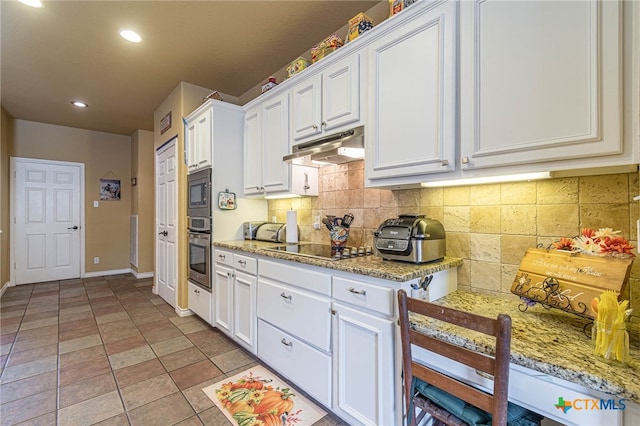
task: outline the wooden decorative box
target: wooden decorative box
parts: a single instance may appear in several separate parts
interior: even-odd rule
[[[590,305],[593,298],[599,296],[606,290],[614,290],[618,295],[625,290],[633,261],[633,257],[596,256],[567,251],[531,248],[527,250],[511,288],[511,292],[521,297],[529,305],[539,303],[546,307],[551,307],[559,309],[589,318],[595,318],[595,313],[591,310]]]

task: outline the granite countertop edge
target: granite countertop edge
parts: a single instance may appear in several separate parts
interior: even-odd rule
[[[486,316],[495,316],[499,313],[508,313],[512,319],[511,363],[610,395],[640,403],[640,349],[632,345],[630,361],[625,365],[616,365],[597,359],[593,353],[591,340],[584,332],[590,321],[556,310],[549,310],[537,305],[523,312],[518,309],[519,301],[512,298],[481,295],[459,290],[433,302],[458,309],[471,311]],[[494,343],[483,336],[462,330],[451,325],[434,324],[433,320],[413,314],[411,320],[414,329],[437,338],[488,354],[493,355],[495,350]]]
[[[305,256],[268,250],[267,249],[283,245],[283,243],[274,243],[251,240],[238,240],[236,241],[214,241],[212,245],[218,248],[242,251],[248,253],[320,267],[397,282],[405,282],[462,265],[462,258],[446,257],[440,261],[418,264],[397,261],[383,260],[379,257],[370,255],[337,260],[326,260]]]

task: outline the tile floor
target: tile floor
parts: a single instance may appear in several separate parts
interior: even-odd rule
[[[50,282],[9,287],[0,301],[0,425],[191,425],[226,425],[230,424],[200,389],[257,364],[258,360],[222,334],[195,316],[179,317],[173,308],[152,292],[152,279],[137,280],[131,274]],[[343,424],[336,416],[328,415],[315,424],[328,426]]]

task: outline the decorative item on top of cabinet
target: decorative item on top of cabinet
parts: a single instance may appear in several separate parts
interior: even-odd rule
[[[325,69],[312,75],[295,85],[292,90],[291,131],[292,145],[323,135],[327,132],[334,133],[340,130],[346,130],[361,124],[360,62],[360,52],[355,52]]]
[[[375,34],[375,38],[366,48],[368,59],[368,87],[369,91],[365,167],[366,186],[386,186],[400,184],[418,184],[431,174],[443,174],[455,171],[456,117],[456,66],[457,2],[423,2],[387,21]],[[407,67],[407,58],[411,58],[411,65]]]
[[[273,195],[283,196],[290,195],[318,196],[318,170],[307,167],[293,166],[284,162],[281,158],[289,153],[289,93],[283,93],[255,105],[248,109],[245,114],[244,135],[244,194],[264,196]]]

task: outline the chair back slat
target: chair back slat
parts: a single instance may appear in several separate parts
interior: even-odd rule
[[[410,329],[409,334],[411,343],[448,358],[452,359],[488,374],[493,374],[495,367],[495,358],[454,344],[449,343]]]
[[[492,414],[493,426],[506,425],[511,331],[511,318],[503,313],[496,318],[490,318],[433,304],[425,301],[407,297],[406,291],[400,290],[398,296],[400,330],[402,345],[404,380],[405,390],[411,389],[413,377],[418,378]],[[409,313],[416,314],[432,318],[492,336],[496,338],[495,356],[486,355],[414,330],[410,330]],[[412,344],[456,361],[469,367],[493,376],[493,394],[488,393],[413,361],[411,349]],[[405,391],[405,407],[412,407],[412,401],[440,421],[448,423],[452,417],[442,417],[442,409],[432,410],[433,404],[420,404],[421,399]],[[408,413],[407,419],[410,425],[416,425],[415,413]]]

